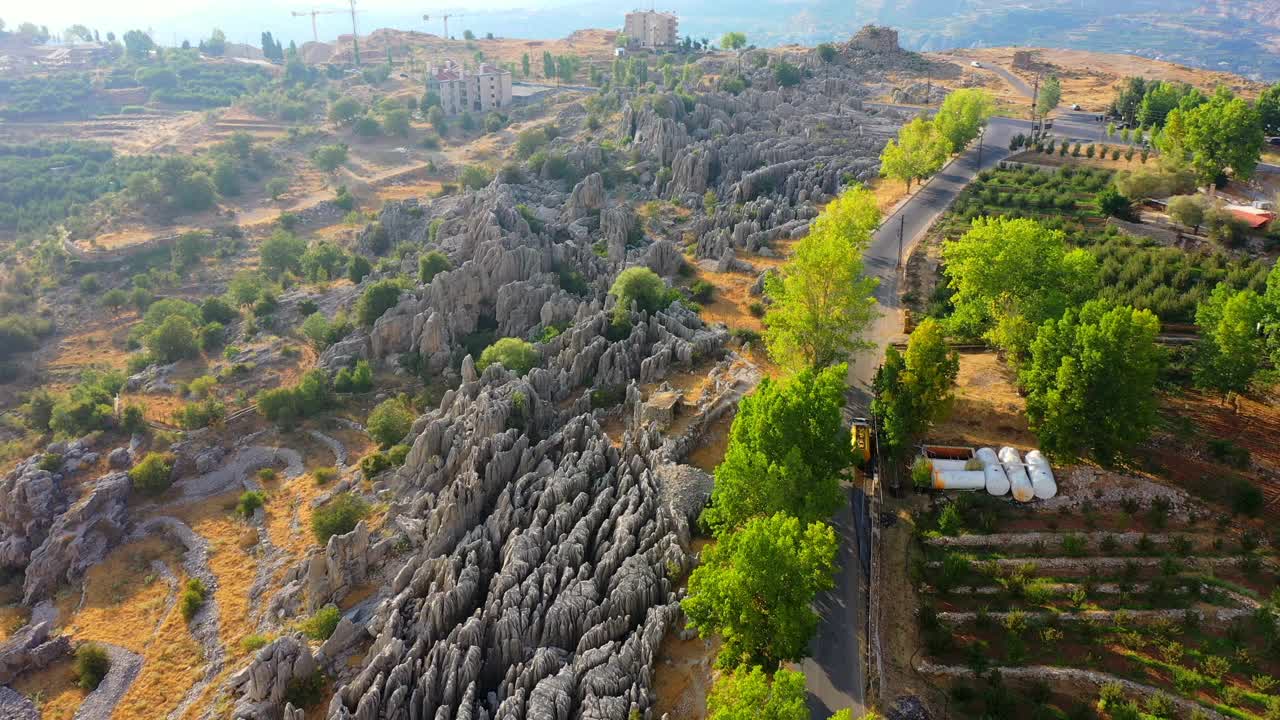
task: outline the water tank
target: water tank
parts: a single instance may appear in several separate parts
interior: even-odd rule
[[[1010,490],[1010,481],[994,449],[983,447],[976,452],[976,457],[983,465],[985,477],[985,487],[988,493],[997,497],[1007,495]]]
[[[985,472],[980,470],[946,469],[940,470],[935,467],[933,471],[933,488],[939,490],[959,490],[970,491],[983,489],[986,485]]]
[[[1039,499],[1048,499],[1054,497],[1057,492],[1056,482],[1047,459],[1037,450],[1032,450],[1027,453],[1025,457],[1035,496]]]
[[[1007,446],[1000,449],[998,456],[1010,481],[1013,497],[1020,502],[1029,502],[1035,498],[1034,489],[1020,455],[1016,449]]]

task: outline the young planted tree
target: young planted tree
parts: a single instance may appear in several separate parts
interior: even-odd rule
[[[1028,390],[1027,411],[1030,423],[1046,452],[1065,457],[1075,457],[1090,452],[1104,463],[1144,441],[1157,417],[1154,387],[1163,354],[1156,343],[1160,323],[1151,311],[1113,306],[1104,301],[1092,300],[1079,309],[1067,309],[1061,319],[1045,321],[1031,347],[1030,359],[1022,375],[1022,385]]]
[[[882,150],[881,158],[881,175],[904,181],[909,190],[914,180],[922,180],[936,173],[944,164],[952,148],[949,141],[940,133],[934,123],[918,117],[902,127],[896,140],[890,140]]]
[[[803,658],[818,618],[810,606],[817,593],[831,587],[836,549],[834,530],[819,521],[803,527],[798,519],[779,513],[771,516],[753,518],[742,528],[707,548],[702,564],[690,575],[688,597],[681,603],[691,625],[704,637],[719,631],[724,641],[717,663],[724,668],[759,665],[771,671],[781,663]]]
[[[954,293],[952,300],[954,312],[948,323],[952,332],[962,337],[984,337],[1018,361],[1026,354],[1041,323],[1061,316],[1065,309],[1079,304],[1095,295],[1098,282],[1097,261],[1086,249],[1068,249],[1063,232],[1049,229],[1030,219],[977,218],[963,238],[943,243],[944,272]]]
[[[874,291],[879,281],[865,275],[862,255],[879,215],[873,195],[863,187],[849,189],[826,207],[812,225],[809,235],[797,244],[792,258],[766,280],[766,292],[773,301],[764,320],[766,327],[765,339],[770,356],[780,365],[795,370],[811,367],[818,368],[844,361],[851,353],[867,348],[867,343],[860,338],[875,316]]]
[[[1051,75],[1044,80],[1039,89],[1039,94],[1037,98],[1037,111],[1042,116],[1046,115],[1056,109],[1061,100],[1062,93],[1060,81],[1056,75]]]
[[[743,526],[749,519],[784,511],[806,523],[828,518],[840,503],[839,474],[854,462],[841,413],[844,402],[846,366],[839,365],[817,372],[809,368],[782,382],[765,379],[756,391],[742,399],[732,425],[724,461],[715,470],[716,481],[710,506],[703,512],[703,520],[719,536]]]
[[[949,406],[959,367],[958,354],[948,349],[942,325],[932,318],[927,318],[917,326],[910,336],[905,354],[890,346],[886,351],[886,358],[874,380],[875,397],[872,403],[872,411],[879,420],[886,446],[891,455],[898,455],[945,413]]]

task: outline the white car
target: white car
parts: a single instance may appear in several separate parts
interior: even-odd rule
[[[1074,111],[1080,111],[1082,107],[1078,104],[1073,104],[1070,108]]]
[[[971,66],[975,68],[981,68],[982,64],[978,61],[974,60],[975,61],[971,61]]]

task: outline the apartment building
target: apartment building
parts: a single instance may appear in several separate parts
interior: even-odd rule
[[[465,112],[486,112],[511,106],[512,100],[512,76],[510,72],[484,62],[474,71],[469,71],[450,60],[442,66],[428,71],[427,90],[439,94],[442,109],[448,116]]]
[[[657,47],[672,46],[678,44],[678,18],[675,14],[650,10],[638,10],[626,14],[623,33],[628,37],[630,43],[642,47]]]

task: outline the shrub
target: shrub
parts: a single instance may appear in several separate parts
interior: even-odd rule
[[[419,258],[419,281],[423,284],[429,284],[435,276],[441,272],[449,270],[451,266],[449,259],[445,254],[437,250],[430,250]]]
[[[45,453],[37,465],[38,468],[47,472],[56,472],[62,467],[63,461],[63,455],[56,453]]]
[[[171,477],[174,461],[172,454],[154,452],[150,452],[128,472],[133,488],[147,495],[155,496],[163,493],[171,484]]]
[[[633,267],[622,271],[617,277],[610,289],[609,294],[615,297],[616,301],[612,312],[614,324],[625,325],[629,323],[631,307],[634,302],[640,310],[651,313],[665,308],[674,299],[671,291],[661,277],[648,268],[642,267]]]
[[[946,506],[939,516],[938,526],[939,530],[943,535],[952,536],[959,535],[963,530],[963,519],[955,503],[951,503]]]
[[[125,406],[121,418],[121,428],[127,433],[132,434],[136,434],[144,431],[146,427],[145,415],[141,407],[137,405],[131,404]]]
[[[84,690],[92,691],[96,689],[109,672],[111,665],[110,657],[102,646],[95,643],[84,643],[77,648],[74,661],[74,671],[77,681],[77,685]]]
[[[307,618],[299,623],[299,631],[310,639],[321,642],[330,638],[335,630],[341,618],[339,610],[335,605],[329,604],[316,611],[311,617]]]
[[[179,607],[185,620],[190,622],[205,603],[207,591],[202,581],[197,578],[190,578],[187,582],[184,590],[179,600]]]
[[[386,454],[379,451],[368,454],[361,459],[359,466],[366,479],[371,479],[381,473],[389,469],[393,466]]]
[[[366,326],[371,326],[388,310],[396,305],[399,300],[403,287],[402,282],[388,279],[379,281],[370,285],[361,296],[356,305],[356,314],[360,323]]]
[[[919,490],[925,490],[932,487],[932,467],[927,458],[919,457],[913,463],[911,470],[911,478],[913,487]]]
[[[269,641],[267,637],[261,634],[254,633],[246,636],[241,639],[240,644],[241,648],[247,652],[255,652],[266,646]]]
[[[410,430],[414,417],[404,402],[396,397],[382,402],[371,411],[367,420],[366,427],[369,435],[385,449],[400,441]]]
[[[145,344],[151,355],[159,361],[166,362],[173,362],[184,358],[193,357],[199,354],[200,345],[195,328],[190,320],[180,315],[170,315],[157,328],[146,336]]]
[[[323,370],[313,369],[305,374],[297,386],[262,391],[258,395],[256,401],[259,412],[270,421],[280,423],[288,427],[298,420],[312,415],[331,406],[333,401],[332,390],[327,376]]]
[[[314,470],[312,474],[314,483],[321,486],[328,484],[338,477],[338,472],[336,468],[332,467],[322,467]]]
[[[373,388],[373,377],[370,365],[367,361],[361,360],[356,363],[354,371],[344,368],[340,369],[335,377],[334,386],[335,391],[342,393],[365,393]]]
[[[331,536],[350,533],[367,514],[369,509],[367,503],[350,493],[343,493],[332,498],[329,502],[315,510],[312,517],[312,529],[315,536],[321,544],[326,544]]]
[[[386,453],[388,461],[394,466],[399,466],[403,465],[411,448],[408,444],[397,444],[390,448]]]
[[[257,509],[264,506],[265,502],[265,495],[259,491],[246,491],[240,495],[236,508],[237,512],[243,517],[247,519],[252,517]]]
[[[358,255],[353,255],[350,260],[347,273],[348,279],[353,283],[359,284],[372,270],[372,267],[369,261],[365,257]]]
[[[699,279],[690,285],[690,290],[692,299],[700,303],[705,303],[711,300],[715,292],[715,286],[705,280]]]
[[[286,688],[285,697],[286,702],[292,705],[296,708],[305,709],[313,707],[320,703],[323,699],[323,690],[327,680],[323,673],[318,669],[309,675],[294,677],[290,680]]]
[[[482,371],[494,363],[498,363],[508,370],[522,376],[541,363],[541,356],[531,343],[518,338],[502,338],[493,343],[482,352],[477,363],[477,369]]]
[[[481,189],[488,185],[493,179],[493,173],[483,167],[475,165],[468,165],[462,172],[459,179],[462,187],[477,190]]]
[[[1085,539],[1078,535],[1070,534],[1063,537],[1062,542],[1062,547],[1064,554],[1070,557],[1078,557],[1084,555],[1085,551]]]
[[[211,398],[200,402],[186,404],[174,412],[173,419],[178,426],[187,430],[195,430],[219,423],[225,418],[225,405]]]

